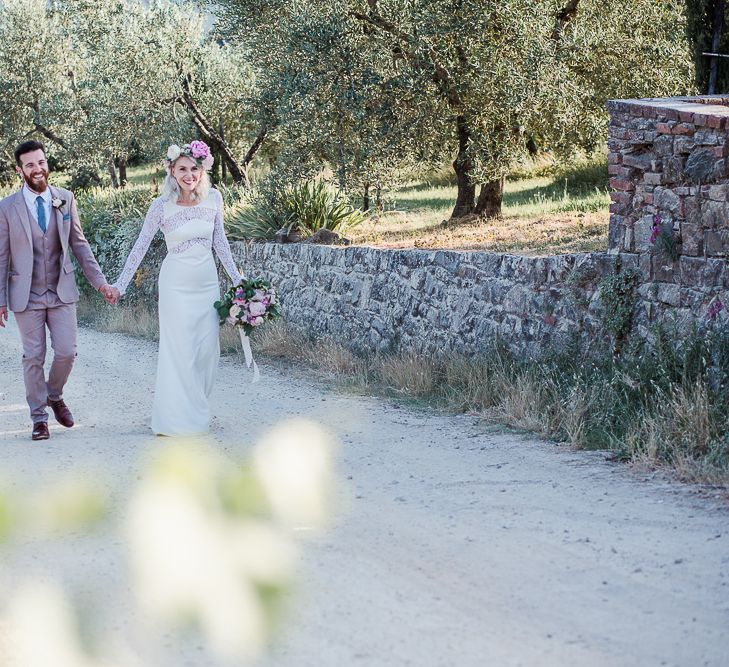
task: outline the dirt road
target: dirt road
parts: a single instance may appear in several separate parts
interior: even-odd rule
[[[312,536],[304,549],[293,611],[265,667],[405,666],[430,667],[534,666],[538,667],[723,666],[729,665],[729,512],[716,497],[605,461],[600,453],[575,453],[517,434],[489,430],[474,417],[438,415],[399,407],[379,399],[345,395],[296,371],[284,372],[263,364],[261,384],[251,386],[237,359],[223,358],[214,395],[213,441],[229,454],[244,459],[257,435],[282,418],[300,414],[320,421],[337,435],[342,445],[337,466],[342,479],[339,516],[328,533]],[[13,324],[0,333],[0,465],[6,485],[45,484],[66,471],[132,484],[137,459],[160,444],[146,429],[154,380],[155,344],[82,329],[79,357],[65,396],[79,424],[69,431],[53,424],[49,442],[31,443],[16,330]],[[120,567],[119,544],[91,541],[69,553],[38,546],[5,563],[5,580],[19,571],[39,568],[44,557],[67,561],[91,587],[113,590]],[[209,666],[191,650],[175,665]],[[241,410],[241,398],[264,396],[265,406]]]

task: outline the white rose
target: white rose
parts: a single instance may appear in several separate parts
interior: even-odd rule
[[[249,304],[248,310],[251,316],[256,317],[264,315],[266,311],[266,307],[260,302],[256,301]]]
[[[177,145],[174,144],[169,146],[167,153],[167,158],[171,161],[173,161],[180,157],[181,153],[181,148]]]
[[[229,312],[230,317],[235,318],[237,318],[241,311],[241,309],[239,305],[234,304],[230,309]]]

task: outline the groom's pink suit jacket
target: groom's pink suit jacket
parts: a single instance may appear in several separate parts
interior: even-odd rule
[[[21,190],[0,201],[0,306],[7,305],[11,311],[22,312],[27,308],[33,279],[34,258],[32,225],[37,224],[30,216]],[[79,297],[69,250],[73,253],[89,282],[98,290],[106,281],[102,272],[82,231],[74,196],[70,191],[51,186],[52,197],[65,202],[60,208],[52,207],[61,246],[55,254],[46,258],[48,264],[60,269],[57,284],[47,286],[53,289],[62,303],[75,303]]]

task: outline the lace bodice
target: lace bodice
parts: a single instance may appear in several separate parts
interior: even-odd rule
[[[193,207],[185,207],[161,198],[156,199],[148,210],[142,229],[125,263],[123,270],[114,285],[123,295],[147,252],[156,233],[161,230],[165,237],[168,253],[178,254],[198,245],[213,248],[233,284],[238,284],[242,278],[235,265],[224,229],[222,196],[217,190],[211,189],[207,198]]]

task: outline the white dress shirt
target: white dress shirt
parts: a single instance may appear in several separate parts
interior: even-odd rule
[[[33,191],[24,183],[23,190],[23,195],[28,209],[33,220],[38,224],[38,216],[36,200],[38,196],[42,197],[45,208],[46,218],[46,226],[47,228],[51,220],[52,206],[52,195],[49,187],[42,193],[37,193]]]

